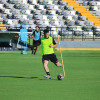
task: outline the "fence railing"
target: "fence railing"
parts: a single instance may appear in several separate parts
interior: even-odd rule
[[[54,37],[56,39],[57,38],[57,34],[56,29],[57,28],[60,40],[63,41],[67,40],[70,41],[81,40],[82,41],[89,40],[93,41],[96,40],[100,40],[100,26],[99,28],[95,27],[84,27],[78,26],[80,27],[76,26],[69,26],[65,27],[40,27],[40,29],[43,35],[43,30],[46,29],[48,29],[50,34],[50,36]],[[16,33],[20,34],[20,28],[16,27],[18,28],[12,28],[14,29],[9,28],[4,31],[2,30],[1,29],[0,33],[10,33],[8,34],[12,33]],[[31,40],[30,41],[33,29],[29,28],[28,31],[28,38],[29,44]]]
[[[57,27],[58,32],[60,41],[100,41],[100,29],[98,28],[92,28],[94,27],[89,28],[83,27],[85,28],[81,27],[83,28],[79,27],[77,29],[76,25],[75,27],[68,26],[66,27]],[[7,46],[9,46],[9,48],[7,47],[8,48],[7,51],[10,47],[10,49],[15,50],[15,49],[17,46],[17,44],[20,44],[20,38],[19,40],[20,34],[20,28],[16,27],[18,28],[10,29],[9,28],[5,30],[0,30],[0,50],[1,48],[0,52],[1,50],[5,50],[5,48]],[[44,29],[48,29],[49,30],[50,36],[54,37],[57,41],[57,36],[56,27],[40,27],[40,29],[43,36],[43,31]],[[33,39],[32,38],[32,33],[33,29],[29,28],[28,31],[28,47],[30,47],[31,49]],[[5,47],[3,46],[1,45],[7,45]],[[35,28],[34,29],[35,31]]]

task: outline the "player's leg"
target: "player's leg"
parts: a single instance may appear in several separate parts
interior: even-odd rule
[[[35,49],[34,54],[35,55],[38,49],[38,47],[40,44],[39,40],[37,40],[35,44],[36,48],[35,47],[34,51]]]
[[[50,79],[51,79],[51,78],[48,66],[48,62],[49,61],[45,60],[43,62],[44,69],[46,73],[46,75],[44,75],[45,78]]]
[[[32,49],[32,53],[33,55],[34,48],[33,46]]]
[[[32,52],[32,55],[35,47],[35,40],[33,40]]]
[[[58,60],[55,54],[52,54],[50,58],[51,62],[52,62],[58,67],[62,67],[62,65],[59,61],[58,63]]]
[[[45,72],[46,72],[46,75],[44,77],[48,79],[51,79],[49,70],[48,65],[49,60],[48,56],[45,56],[45,54],[42,58],[42,60]]]
[[[53,63],[58,67],[62,67],[62,64],[59,62],[55,62],[57,63]]]
[[[36,46],[35,50],[34,48],[35,52],[34,50],[34,54],[35,56],[37,49],[38,51],[38,46]]]
[[[35,46],[33,44],[32,50],[32,54],[33,54],[35,50]]]
[[[46,61],[45,59],[43,62],[44,69],[46,73],[49,72],[48,63],[47,59]]]

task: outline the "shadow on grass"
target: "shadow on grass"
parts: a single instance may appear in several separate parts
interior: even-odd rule
[[[58,80],[56,79],[38,79],[41,80]]]
[[[0,78],[12,78],[25,79],[33,79],[46,80],[53,80],[57,81],[57,79],[49,79],[36,77],[27,77],[15,76],[0,76]]]
[[[2,55],[6,54],[4,55],[9,54],[19,54],[17,53],[8,53],[4,52],[6,53],[0,53],[0,55],[4,54]]]
[[[13,76],[0,76],[0,78],[3,77],[8,78],[6,77],[11,78],[19,78],[22,79],[20,78],[27,79],[35,79],[40,77],[25,77]]]

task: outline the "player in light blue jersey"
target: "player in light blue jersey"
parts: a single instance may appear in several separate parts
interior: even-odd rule
[[[32,35],[33,41],[32,54],[34,54],[35,55],[39,45],[41,44],[40,41],[41,36],[42,38],[41,32],[39,26],[36,26],[36,30],[34,31],[33,31]]]

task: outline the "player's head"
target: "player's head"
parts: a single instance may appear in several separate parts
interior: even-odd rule
[[[45,29],[44,32],[44,37],[47,38],[49,37],[49,30]]]
[[[36,31],[39,31],[39,26],[36,26]]]

